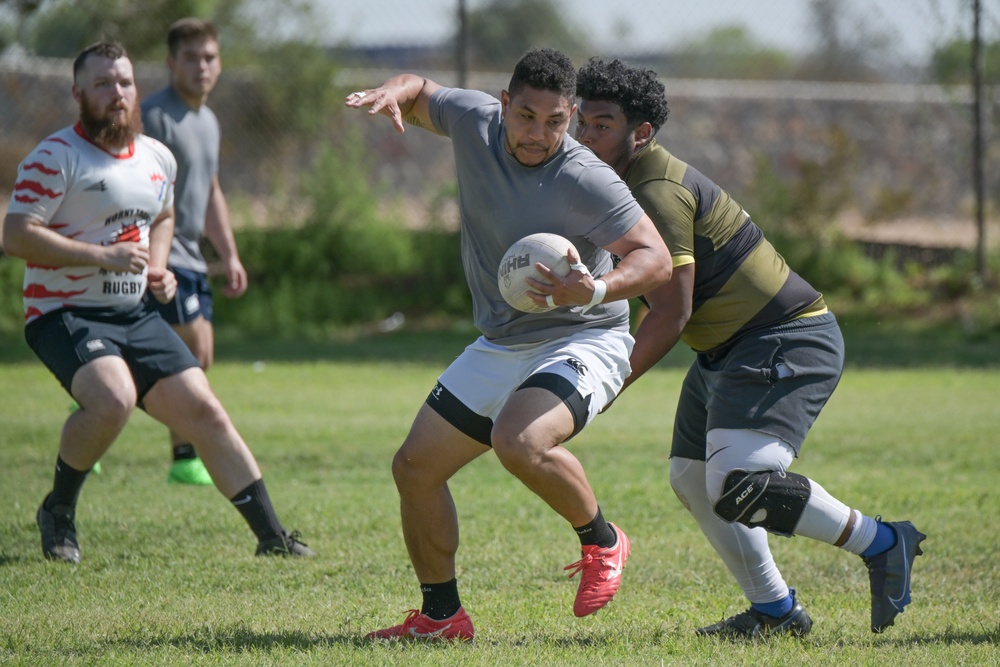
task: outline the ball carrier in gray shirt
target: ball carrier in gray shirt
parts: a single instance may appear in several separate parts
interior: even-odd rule
[[[442,87],[431,96],[429,108],[434,127],[452,139],[459,184],[459,200],[462,225],[462,258],[474,305],[474,323],[494,344],[509,345],[563,337],[574,331],[589,327],[628,329],[629,308],[626,300],[608,300],[585,311],[586,304],[564,307],[542,313],[520,313],[505,302],[497,286],[496,271],[506,250],[519,238],[541,231],[558,234],[571,240],[593,277],[600,277],[612,271],[611,254],[603,247],[622,237],[645,215],[623,182],[589,150],[567,135],[542,164],[526,166],[507,150],[508,133],[501,118],[501,102],[482,92]]]
[[[346,106],[389,116],[399,133],[407,123],[451,138],[457,166],[461,217],[462,259],[474,306],[474,321],[483,334],[440,376],[393,461],[393,472],[400,498],[404,538],[423,594],[423,606],[400,624],[370,633],[373,638],[472,639],[473,623],[461,605],[456,583],[457,517],[447,482],[463,466],[492,449],[505,467],[566,520],[580,536],[583,559],[566,568],[582,575],[573,612],[582,617],[603,607],[617,591],[630,546],[626,534],[604,519],[580,462],[562,445],[614,398],[629,370],[628,299],[670,278],[670,254],[653,225],[612,170],[566,134],[575,112],[575,68],[566,56],[549,48],[527,52],[516,65],[509,87],[498,99],[473,91],[446,88],[411,73],[391,78],[379,87],[349,94]],[[532,299],[541,305],[550,299],[559,307],[546,313],[526,314],[513,310],[502,299],[494,279],[503,254],[514,241],[535,231],[566,235],[582,256],[567,255],[571,263],[588,267],[562,277],[540,268],[551,284],[535,283]],[[610,252],[622,259],[613,271]]]

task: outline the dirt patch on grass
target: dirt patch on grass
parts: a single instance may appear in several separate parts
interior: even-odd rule
[[[866,221],[859,213],[845,213],[838,221],[839,226],[849,238],[865,242],[934,248],[972,250],[977,247],[979,234],[975,220],[961,217],[945,218],[929,218],[909,217],[873,222]],[[986,241],[990,249],[1000,249],[1000,221],[989,220],[986,227]]]

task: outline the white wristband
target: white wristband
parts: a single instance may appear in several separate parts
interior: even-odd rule
[[[585,313],[598,304],[602,303],[607,293],[607,285],[605,281],[601,279],[594,280],[594,292],[590,302],[583,308],[583,312]]]

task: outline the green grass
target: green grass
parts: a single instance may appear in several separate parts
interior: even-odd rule
[[[36,507],[50,486],[58,438],[69,400],[42,365],[8,345],[0,371],[0,500],[0,664],[27,665],[540,665],[1000,665],[1000,492],[997,487],[1000,378],[994,348],[984,346],[978,361],[908,339],[896,346],[849,340],[849,350],[860,350],[804,448],[794,470],[812,477],[847,504],[888,519],[911,519],[928,537],[915,568],[912,606],[882,636],[870,633],[867,574],[858,557],[810,540],[771,538],[776,560],[815,620],[814,632],[804,640],[785,638],[762,644],[730,644],[694,638],[694,628],[745,608],[740,592],[669,489],[667,449],[676,396],[688,356],[680,352],[635,386],[570,446],[584,464],[607,517],[629,531],[634,551],[615,603],[592,617],[577,620],[570,612],[577,580],[566,580],[562,567],[579,557],[576,539],[568,526],[487,455],[460,472],[452,482],[461,522],[460,591],[479,633],[471,646],[370,645],[363,633],[399,621],[420,599],[401,537],[389,462],[434,379],[471,337],[460,331],[308,343],[223,343],[210,379],[257,456],[279,514],[288,527],[300,529],[319,558],[297,561],[253,558],[254,540],[236,511],[213,489],[167,486],[167,432],[138,412],[84,489],[78,515],[83,563],[71,567],[42,560],[34,518]]]

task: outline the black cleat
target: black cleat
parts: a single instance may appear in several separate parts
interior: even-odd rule
[[[74,523],[74,509],[64,505],[56,505],[50,510],[45,510],[45,500],[36,514],[36,520],[40,530],[43,554],[47,559],[69,563],[80,564],[81,558]]]
[[[927,537],[915,528],[910,521],[884,523],[895,531],[897,539],[896,544],[886,552],[869,558],[862,557],[869,572],[871,595],[871,628],[874,633],[880,633],[893,624],[896,616],[904,611],[905,606],[910,603],[910,577],[915,557],[923,554],[920,544]]]
[[[777,618],[760,613],[752,608],[712,625],[700,628],[696,631],[697,635],[718,637],[728,639],[766,639],[774,635],[787,634],[803,637],[811,631],[812,620],[799,602],[795,601],[792,610],[783,617]]]
[[[282,534],[268,540],[259,542],[255,555],[258,556],[284,556],[315,557],[316,553],[305,544],[298,539],[301,537],[299,531],[291,531],[283,530]]]

